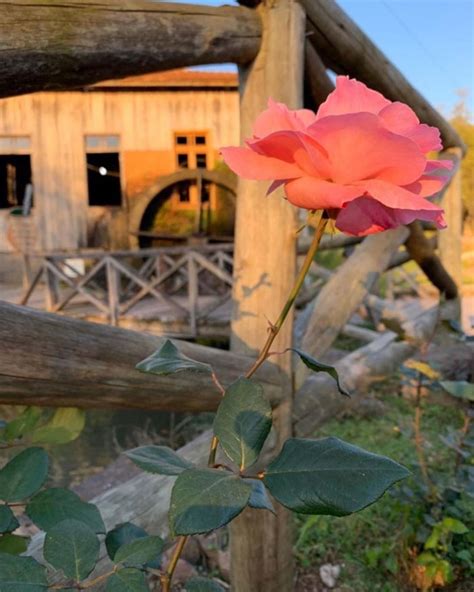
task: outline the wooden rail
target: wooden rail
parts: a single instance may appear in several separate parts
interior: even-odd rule
[[[0,341],[2,348],[0,359],[0,402],[19,405],[76,406],[87,408],[130,408],[175,411],[207,411],[216,409],[221,397],[220,393],[208,375],[192,373],[180,373],[170,376],[158,376],[141,373],[133,367],[163,344],[163,337],[78,320],[34,310],[0,301]],[[249,357],[185,342],[174,341],[183,353],[199,361],[211,364],[226,386],[237,379],[253,360]],[[275,365],[268,364],[260,370],[258,378],[263,384],[270,401],[275,404],[280,400],[283,375]]]
[[[89,311],[96,311],[105,316],[112,325],[116,326],[121,318],[145,302],[154,301],[157,318],[161,307],[162,314],[187,323],[189,327],[188,336],[197,336],[200,325],[208,320],[210,315],[231,298],[233,259],[233,244],[222,244],[191,247],[172,247],[106,252],[102,250],[43,254],[41,266],[20,304],[28,304],[41,285],[40,281],[44,278],[46,309],[51,312],[71,312],[79,297],[82,305],[86,303]]]

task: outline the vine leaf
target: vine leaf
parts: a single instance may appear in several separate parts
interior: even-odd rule
[[[7,441],[12,441],[18,438],[22,438],[24,435],[29,433],[39,422],[43,414],[43,410],[39,407],[32,406],[26,408],[20,415],[13,420],[9,422],[5,429],[4,434]]]
[[[19,527],[19,523],[12,511],[7,505],[0,505],[0,533],[5,533],[12,532]]]
[[[128,567],[140,567],[155,559],[161,555],[164,545],[164,541],[158,536],[146,536],[131,541],[120,546],[114,556],[114,563],[121,563]]]
[[[256,462],[272,425],[272,415],[270,403],[264,398],[262,385],[245,378],[238,378],[226,391],[217,411],[214,423],[214,433],[218,438],[221,445],[228,457],[242,470],[247,468]]]
[[[45,425],[38,427],[31,432],[30,439],[32,443],[59,444],[67,443],[75,440],[81,433],[85,425],[86,416],[84,410],[72,407],[62,408],[57,409],[51,419]]]
[[[0,590],[7,592],[43,592],[47,589],[48,585],[46,577],[45,568],[42,566],[31,557],[24,557],[6,554],[0,552]]]
[[[106,587],[106,592],[150,592],[146,582],[145,574],[137,569],[129,568],[125,568],[117,571],[108,579]]]
[[[269,497],[265,487],[262,481],[257,479],[245,479],[246,483],[250,484],[251,488],[251,493],[248,504],[250,508],[259,509],[265,509],[275,513],[273,505]]]
[[[348,391],[342,387],[337,370],[334,366],[328,365],[320,362],[308,354],[296,348],[289,348],[289,350],[295,352],[300,358],[303,363],[310,369],[315,372],[324,372],[328,374],[333,377],[336,383],[339,393],[345,396],[350,397],[350,395]]]
[[[39,490],[46,479],[48,471],[48,454],[41,448],[34,447],[32,448],[27,448],[11,459],[7,465],[0,470],[0,499],[7,502],[14,502],[21,501],[28,498]]]
[[[43,550],[45,559],[54,567],[63,571],[66,577],[79,581],[85,579],[93,570],[98,560],[100,544],[99,540],[93,530],[82,522],[72,519],[62,521],[47,532]]]
[[[204,533],[222,527],[236,517],[245,507],[249,500],[252,488],[239,477],[227,471],[211,469],[188,469],[179,475],[172,490],[169,516],[171,529],[175,535],[182,535]]]
[[[182,354],[174,344],[170,340],[166,340],[164,344],[155,352],[145,359],[137,364],[136,367],[139,371],[160,375],[166,375],[182,371],[188,371],[212,374],[212,367],[208,364],[196,361]]]
[[[474,384],[470,383],[466,381],[441,381],[440,384],[448,393],[455,397],[466,400],[472,402],[474,401]]]
[[[33,522],[42,530],[47,531],[52,528],[57,524],[67,519],[74,519],[84,523],[96,533],[105,533],[105,526],[99,511],[97,507],[93,504],[85,502],[76,494],[69,490],[61,488],[51,488],[40,492],[31,499],[26,508],[26,513]]]
[[[19,555],[26,552],[30,541],[29,537],[25,537],[9,533],[5,533],[0,538],[0,553],[7,553],[13,555]],[[0,588],[1,591],[1,585]]]
[[[128,458],[145,471],[162,475],[177,476],[185,470],[193,467],[194,465],[179,455],[169,447],[163,446],[150,445],[136,448],[125,452]]]
[[[371,453],[333,437],[318,440],[294,439],[287,440],[278,456],[269,466],[264,477],[264,482],[274,497],[282,504],[295,512],[307,514],[324,514],[342,516],[356,512],[375,502],[393,484],[409,475],[409,471],[391,459]]]

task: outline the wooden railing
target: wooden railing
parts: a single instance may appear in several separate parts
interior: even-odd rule
[[[38,290],[43,278],[45,293],[45,309],[51,312],[67,312],[78,306],[78,299],[90,316],[97,311],[106,317],[113,326],[117,325],[121,317],[134,311],[145,302],[152,305],[153,316],[158,319],[160,315],[187,323],[191,335],[197,335],[199,326],[231,297],[234,244],[217,244],[191,247],[169,247],[144,249],[133,251],[110,251],[94,250],[63,253],[46,253],[41,255],[41,265],[28,290],[22,299],[21,304],[27,304]]]

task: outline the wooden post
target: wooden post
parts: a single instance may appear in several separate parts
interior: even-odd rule
[[[53,311],[59,300],[59,285],[57,276],[54,272],[47,260],[45,260],[44,265],[45,286],[46,290],[46,311]]]
[[[187,266],[188,276],[188,296],[189,318],[191,332],[194,337],[197,336],[197,324],[198,290],[198,275],[196,262],[193,253],[189,253],[188,256]]]
[[[113,258],[107,257],[106,262],[107,289],[109,309],[110,324],[113,326],[117,326],[120,312],[119,308],[120,296],[120,277],[118,271],[115,266]]]
[[[262,347],[267,335],[268,323],[277,319],[294,281],[296,261],[296,213],[279,191],[265,198],[268,183],[260,183],[239,179],[237,202],[234,271],[234,306],[232,324],[231,347],[233,352],[248,353],[255,352]],[[255,61],[247,67],[241,69],[241,128],[242,140],[251,136],[252,125],[257,115],[266,108],[269,96],[294,108],[302,107],[305,17],[302,6],[292,0],[277,0],[258,7],[263,21],[263,38],[261,50]],[[232,588],[234,592],[289,592],[293,589],[292,533],[291,518],[281,506],[276,517],[269,512],[248,509],[231,524],[231,570]],[[274,425],[277,431],[277,448],[291,435],[291,392],[287,392],[287,398],[274,413]],[[274,350],[282,350],[292,343],[292,319],[291,314],[278,337]],[[291,375],[291,356],[279,356],[276,362],[287,374]]]
[[[452,156],[454,163],[455,171],[451,179],[449,186],[444,194],[441,204],[445,211],[445,216],[447,228],[438,233],[438,246],[441,262],[448,273],[454,280],[459,288],[462,284],[462,264],[461,260],[462,248],[462,214],[463,206],[462,202],[461,175],[460,164],[462,156],[460,148],[454,148],[447,151],[443,156]]]

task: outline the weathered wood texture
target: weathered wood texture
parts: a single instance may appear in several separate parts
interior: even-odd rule
[[[264,345],[269,321],[276,321],[288,296],[295,278],[296,256],[296,213],[279,191],[269,199],[265,199],[266,184],[239,179],[237,206],[234,267],[234,306],[231,342],[232,351],[243,353],[252,353]],[[261,50],[256,60],[247,68],[241,70],[241,129],[242,139],[249,137],[256,117],[265,108],[269,97],[286,103],[292,108],[302,107],[305,16],[300,4],[292,0],[277,0],[260,8],[264,26]],[[248,509],[231,525],[231,572],[233,592],[266,592],[270,591],[289,592],[293,589],[292,520],[287,511],[280,506],[276,515]],[[278,434],[275,445],[276,451],[291,434],[291,393],[288,389],[286,401],[274,412],[274,424]],[[278,351],[292,344],[292,315],[290,314],[273,346]],[[291,376],[291,356],[278,356],[278,364]]]
[[[409,225],[410,234],[405,244],[408,254],[419,266],[426,276],[431,282],[448,300],[458,298],[458,288],[456,283],[447,271],[435,251],[435,246],[432,241],[426,237],[420,221],[416,221]]]
[[[394,254],[407,238],[409,231],[405,226],[400,228],[367,237],[361,244],[357,246],[352,254],[338,269],[321,290],[314,303],[313,312],[308,322],[306,331],[302,341],[302,349],[312,355],[318,357],[328,350],[341,330],[367,295],[377,280],[387,267]],[[301,386],[309,373],[305,366],[298,365],[296,375],[296,383],[297,387]]]
[[[324,63],[314,47],[307,39],[305,45],[305,98],[308,94],[312,100],[312,104],[307,105],[315,110],[325,101],[327,97],[334,89],[334,85],[328,74]]]
[[[0,360],[0,402],[23,405],[76,406],[91,408],[133,408],[181,411],[203,411],[216,409],[220,401],[220,393],[208,375],[185,373],[162,377],[142,373],[134,369],[135,364],[154,352],[163,342],[164,338],[58,316],[0,302],[0,341],[2,345]],[[189,343],[175,341],[183,353],[197,360],[211,364],[226,386],[238,378],[251,362],[248,357]],[[281,398],[281,382],[285,375],[274,365],[267,364],[260,372],[259,379],[264,385],[270,399],[276,404]]]
[[[463,211],[461,173],[460,167],[462,154],[460,149],[453,149],[442,153],[443,158],[450,158],[453,162],[453,169],[450,183],[441,200],[441,204],[444,208],[447,228],[438,233],[438,248],[441,261],[446,270],[458,285],[462,285],[462,263],[461,259],[462,251],[462,235],[463,231],[462,227]]]
[[[387,98],[405,102],[413,108],[422,122],[435,126],[440,129],[445,148],[459,146],[464,153],[467,149],[458,134],[449,124],[407,80],[357,25],[333,0],[302,0],[309,20],[309,39],[321,56],[326,65],[338,73],[351,75],[384,94]]]
[[[242,64],[250,62],[256,55],[260,46],[261,26],[258,16],[254,11],[241,7],[214,7],[195,5],[158,3],[141,0],[112,1],[78,0],[52,1],[46,0],[7,0],[0,3],[0,20],[2,24],[2,34],[0,42],[2,73],[0,84],[0,97],[37,91],[75,88],[104,80],[199,64],[235,62]]]

